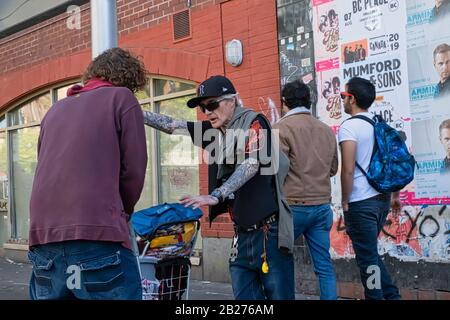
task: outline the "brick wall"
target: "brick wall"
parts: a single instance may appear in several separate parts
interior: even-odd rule
[[[186,9],[186,0],[154,0],[150,1],[146,0],[118,0],[117,4],[119,31],[120,36],[131,34],[141,30],[147,29],[155,25],[169,21],[173,13]],[[191,9],[196,10],[201,10],[208,6],[228,1],[229,0],[193,0],[192,3]]]
[[[117,0],[119,45],[129,49],[142,56],[149,73],[200,82],[209,76],[217,74],[224,74],[233,81],[245,105],[269,115],[268,100],[279,101],[279,75],[275,1],[259,0],[193,0],[191,10],[192,35],[189,39],[177,42],[173,42],[171,14],[186,8],[186,0]],[[71,30],[66,27],[68,15],[64,13],[0,40],[0,112],[19,98],[39,88],[71,78],[79,77],[90,61],[90,15],[89,4],[81,6],[81,30]],[[232,237],[233,233],[232,225],[228,215],[223,215],[209,228],[208,218],[203,218],[202,235],[206,237]],[[224,61],[224,46],[230,39],[238,39],[242,41],[244,50],[244,59],[242,65],[236,68],[229,65]],[[207,166],[200,165],[200,190],[202,194],[207,193]],[[200,120],[204,115],[198,114]]]
[[[81,6],[81,30],[67,28],[67,19],[68,15],[65,13],[44,21],[38,24],[4,38],[0,39],[0,75],[17,70],[23,69],[37,64],[46,61],[73,53],[88,49],[90,46],[90,17],[89,4]]]
[[[69,16],[65,13],[44,21],[10,36],[0,39],[0,74],[33,65],[40,62],[90,48],[91,37],[90,28],[90,4],[81,5],[81,30],[67,28],[67,20]],[[117,0],[117,12],[119,36],[132,34],[139,30],[143,30],[162,23],[168,22],[171,14],[186,8],[186,0]],[[203,0],[193,0],[192,10],[200,10],[208,6],[225,1]]]

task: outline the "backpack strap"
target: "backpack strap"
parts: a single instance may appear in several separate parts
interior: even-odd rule
[[[355,119],[360,119],[365,121],[369,123],[375,128],[375,121],[372,119],[366,116],[360,115],[356,115],[346,120]],[[377,150],[377,147],[376,138],[374,134],[374,142],[373,151],[371,156],[371,160],[372,160],[373,156]],[[355,161],[355,163],[358,169],[367,177],[367,174],[365,170],[361,167],[357,161]]]
[[[366,116],[360,115],[355,115],[348,119],[348,120],[358,118],[356,119],[360,119],[370,123],[373,127],[375,124],[374,120]]]

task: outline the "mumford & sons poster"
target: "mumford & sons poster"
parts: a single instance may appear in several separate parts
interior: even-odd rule
[[[377,91],[377,98],[371,109],[372,113],[380,114],[390,125],[403,132],[407,139],[407,144],[411,146],[410,131],[410,116],[408,96],[408,81],[406,49],[406,1],[350,1],[338,0],[340,16],[340,30],[341,38],[340,45],[341,79],[344,85],[351,77],[357,76],[371,80]]]

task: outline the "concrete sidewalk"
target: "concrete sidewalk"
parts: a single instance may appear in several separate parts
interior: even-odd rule
[[[27,263],[18,263],[6,258],[0,257],[0,300],[29,300],[28,290],[28,286],[31,270],[31,265]],[[191,280],[190,282],[189,295],[189,300],[233,300],[231,284],[215,282]],[[318,300],[318,296],[307,296],[296,294],[296,300]]]

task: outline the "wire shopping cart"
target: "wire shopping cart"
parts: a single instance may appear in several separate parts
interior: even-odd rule
[[[150,233],[143,233],[146,229],[141,228],[140,224],[145,223],[147,218],[150,219],[155,219],[154,215],[144,215],[144,219],[139,218],[139,221],[131,221],[130,229],[133,240],[134,250],[137,257],[140,271],[143,293],[143,300],[187,300],[188,298],[191,267],[190,259],[200,226],[200,221],[201,211],[196,213],[190,218],[178,215],[168,216],[168,210],[193,210],[187,208],[166,204],[162,206],[156,206],[157,210],[165,210],[156,215],[157,220],[164,212],[168,218],[164,223],[156,224]],[[170,221],[170,219],[187,218],[180,221]],[[155,221],[149,220],[150,223]]]

